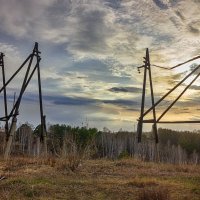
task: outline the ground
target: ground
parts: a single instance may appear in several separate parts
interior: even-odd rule
[[[97,200],[107,200],[142,199],[142,194],[146,192],[152,191],[166,197],[159,199],[170,199],[174,200],[178,199],[183,200],[200,200],[200,166],[190,165],[176,165],[148,163],[132,159],[108,160],[103,159],[95,160],[86,160],[73,172],[69,170],[65,161],[58,159],[47,159],[15,158],[11,158],[11,160],[6,162],[0,159],[0,176],[5,176],[5,179],[0,180],[0,191],[1,199],[7,199],[11,200],[20,199],[38,199],[45,200],[62,199],[77,200],[75,199],[88,200],[92,199]]]

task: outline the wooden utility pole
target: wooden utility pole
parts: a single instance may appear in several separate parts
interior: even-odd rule
[[[44,156],[47,156],[48,151],[47,148],[47,141],[46,124],[46,119],[43,113],[43,104],[42,95],[41,80],[40,71],[40,67],[39,63],[41,59],[39,54],[40,54],[39,50],[38,49],[38,43],[36,43],[35,46],[36,50],[37,66],[38,83],[39,97],[40,111],[41,127],[41,137],[40,135],[42,142],[43,140],[43,144]]]
[[[5,130],[7,140],[8,138],[8,127],[9,129],[8,124],[8,117],[7,119],[8,115],[7,100],[7,94],[5,84],[6,83],[5,79],[5,75],[4,60],[4,54],[2,53],[0,53],[0,65],[2,68],[2,75],[3,83],[4,91],[3,89],[4,93],[4,103],[5,119]]]
[[[156,114],[154,103],[154,96],[153,87],[151,71],[151,67],[149,53],[148,47],[146,50],[146,56],[144,58],[144,65],[137,69],[144,68],[143,88],[142,93],[142,97],[141,108],[140,117],[138,121],[137,132],[138,137],[138,141],[140,144],[143,130],[143,121],[144,113],[145,99],[146,87],[146,83],[147,75],[149,76],[150,88],[151,95],[151,99],[153,110],[153,123],[152,130],[155,136],[155,142],[158,143],[157,125]],[[148,70],[148,75],[147,73]]]
[[[17,118],[22,97],[26,89],[36,70],[37,70],[38,78],[39,98],[40,108],[41,128],[41,140],[43,141],[44,147],[44,152],[46,156],[47,154],[47,149],[46,132],[45,117],[43,114],[42,94],[41,85],[41,81],[39,64],[41,59],[39,55],[40,53],[38,49],[38,43],[35,43],[35,45],[33,51],[19,68],[5,84],[5,81],[3,86],[0,90],[0,92],[4,90],[4,94],[5,92],[5,88],[19,72],[25,65],[28,61],[28,66],[25,75],[21,88],[18,98],[14,104],[12,109],[9,115],[5,112],[6,117],[0,118],[0,120],[9,120],[12,116],[12,120],[10,129],[8,132],[8,139],[5,150],[4,157],[6,159],[8,159],[11,151],[11,147],[14,134],[16,130]],[[32,63],[35,56],[36,58],[36,63],[33,69],[31,69]]]
[[[149,123],[153,124],[152,127],[152,132],[153,132],[155,136],[155,141],[157,145],[158,141],[158,137],[157,124],[160,123],[170,124],[173,123],[200,123],[200,120],[192,120],[172,121],[174,120],[168,121],[161,121],[161,120],[165,115],[174,105],[182,96],[196,80],[200,77],[200,73],[196,73],[198,74],[196,75],[176,98],[164,111],[158,118],[156,115],[156,111],[155,109],[157,105],[161,103],[164,99],[176,89],[186,80],[197,72],[198,69],[200,69],[200,65],[197,66],[187,75],[178,83],[170,90],[158,100],[159,101],[154,102],[154,96],[152,79],[151,70],[151,66],[157,67],[161,69],[167,70],[171,70],[181,66],[185,64],[195,60],[200,59],[200,55],[181,63],[169,68],[163,67],[156,65],[151,65],[150,62],[149,51],[150,50],[146,49],[146,55],[144,58],[144,65],[143,65],[137,68],[140,73],[140,68],[144,68],[143,89],[142,94],[141,109],[140,116],[138,120],[137,135],[139,144],[141,141],[142,134],[143,128],[143,124],[145,123]],[[148,71],[150,85],[151,99],[152,105],[148,110],[144,112],[145,98],[146,81],[147,71]],[[153,111],[153,119],[149,119],[145,120],[144,118],[149,112]]]

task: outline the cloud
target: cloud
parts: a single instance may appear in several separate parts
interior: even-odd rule
[[[163,49],[163,45],[178,49],[179,45],[183,44],[180,35],[184,35],[185,39],[185,44],[191,42],[191,36],[186,33],[198,34],[198,8],[195,2],[190,2],[190,12],[187,12],[189,4],[185,1],[170,1],[156,0],[147,2],[145,1],[130,1],[108,0],[102,1],[98,0],[92,1],[84,0],[77,0],[73,1],[67,0],[63,0],[59,1],[53,0],[48,1],[44,0],[38,2],[32,1],[20,1],[14,0],[10,2],[3,0],[0,10],[0,18],[2,22],[2,31],[17,38],[34,38],[40,41],[50,41],[51,43],[64,44],[67,52],[77,58],[94,57],[112,58],[124,65],[126,63],[131,64],[138,63],[138,56],[142,57],[143,49],[148,46],[152,46],[157,55],[162,49],[163,53],[168,60],[175,55]],[[6,11],[10,10],[14,7],[16,9],[8,17]],[[166,9],[172,6],[174,10]],[[191,13],[197,17],[191,18]],[[135,59],[133,61],[133,54]]]
[[[43,97],[45,101],[50,102],[56,105],[71,105],[75,106],[73,105],[82,106],[89,105],[97,103],[97,101],[93,99],[78,97],[73,97],[57,96],[45,96]]]
[[[168,5],[163,2],[161,1],[163,0],[153,0],[153,1],[159,8],[164,10],[167,9],[168,9]]]
[[[94,53],[102,55],[107,53],[108,45],[107,40],[113,36],[115,30],[112,25],[113,24],[110,24],[108,19],[109,15],[112,15],[112,13],[110,14],[109,10],[106,10],[100,7],[94,7],[87,5],[83,5],[77,8],[77,12],[74,16],[73,14],[67,19],[72,31],[73,35],[69,35],[69,40],[70,42],[68,43],[67,50],[74,54],[79,53],[84,55],[88,52],[94,54]]]
[[[109,91],[113,92],[117,92],[128,93],[126,92],[135,93],[141,93],[142,91],[142,89],[141,88],[133,87],[112,87],[114,88],[110,88]]]
[[[200,90],[200,86],[196,85],[192,85],[191,87],[190,85],[190,89],[195,90]]]
[[[2,24],[1,29],[1,30],[6,32],[8,34],[17,37],[27,37],[35,31],[32,27],[39,26],[40,26],[40,23],[43,19],[42,15],[43,15],[45,10],[55,2],[54,0],[50,0],[50,1],[45,0],[34,2],[30,0],[26,1],[27,0],[23,0],[19,2],[17,0],[9,1],[3,0],[1,1],[0,14],[0,19]],[[8,12],[10,12],[9,14],[8,16]]]
[[[153,0],[153,1],[157,7],[158,6],[161,10],[165,10],[171,8],[169,7],[173,7],[176,6],[178,2],[183,1],[181,0]]]
[[[132,100],[118,99],[111,100],[105,99],[96,99],[80,97],[73,97],[61,96],[55,95],[57,96],[50,95],[52,96],[43,95],[43,99],[48,103],[55,105],[59,105],[78,106],[87,106],[92,105],[101,106],[104,104],[109,104],[116,105],[124,107],[134,106],[139,104],[137,102]],[[34,101],[34,102],[38,100],[38,95],[30,93],[26,94],[28,95],[24,95],[23,99],[27,101]]]
[[[47,93],[43,94],[43,97],[44,105],[50,106],[76,106],[84,108],[89,107],[91,106],[97,110],[106,107],[110,105],[112,107],[113,105],[116,109],[116,110],[120,109],[129,110],[134,107],[138,107],[139,105],[137,101],[137,98],[135,101],[131,99],[115,98],[116,99],[103,98],[105,99],[99,98],[95,98],[79,96],[67,96],[63,94],[61,95],[57,94],[59,93],[55,93],[49,92],[51,93]],[[33,103],[39,102],[38,91],[27,91],[23,96],[22,100],[26,102]],[[13,94],[9,92],[7,97],[10,105],[13,103]],[[18,94],[16,94],[16,98],[18,98]],[[147,102],[149,101],[147,97]]]
[[[24,0],[20,1],[14,0],[10,1],[2,0],[0,10],[1,29],[0,48],[6,53],[7,73],[8,78],[24,60],[27,49],[27,43],[37,40],[41,43],[42,57],[41,67],[44,102],[49,106],[59,107],[60,117],[56,115],[53,119],[60,120],[70,113],[61,108],[70,108],[72,113],[76,106],[82,112],[78,118],[78,111],[72,116],[73,120],[77,118],[81,119],[86,114],[97,119],[104,119],[103,114],[109,115],[109,121],[116,121],[128,117],[132,119],[129,115],[137,115],[138,108],[141,98],[141,90],[143,75],[137,74],[137,67],[142,65],[145,48],[149,47],[151,63],[169,67],[199,54],[199,30],[199,10],[200,6],[199,1],[173,0],[132,1],[110,0],[44,0],[38,1]],[[188,71],[189,64],[170,72],[151,67],[156,98],[160,98],[167,89],[175,85]],[[28,94],[23,100],[30,103],[37,100],[37,81],[35,78],[28,87],[29,91],[35,95]],[[10,96],[20,86],[21,80],[10,85]],[[186,96],[179,106],[193,106],[188,101]],[[199,85],[191,87],[189,96],[194,95]],[[146,100],[147,106],[151,105],[149,96]],[[96,112],[98,117],[91,114]],[[147,96],[150,90],[147,89]]]
[[[178,10],[176,10],[175,13],[183,22],[185,19],[184,15]]]
[[[113,100],[103,100],[102,102],[106,104],[110,104],[117,105],[124,107],[127,107],[131,106],[138,105],[138,102],[131,100],[117,99]]]
[[[195,75],[196,75],[200,73],[200,68],[197,68],[198,66],[198,64],[197,63],[193,63],[193,64],[189,66],[191,72],[196,69],[196,68],[198,69],[192,74]]]
[[[109,6],[114,9],[119,9],[121,5],[121,0],[105,0],[105,4]]]
[[[195,20],[197,21],[193,21],[189,24],[188,25],[188,29],[190,33],[191,31],[191,33],[199,35],[200,31],[200,20]]]
[[[164,39],[169,38],[168,33],[162,33],[159,29],[159,22],[157,27],[146,17],[151,13],[157,12],[157,10],[152,7],[152,3],[137,2],[127,3],[115,0],[105,1],[93,1],[92,3],[89,1],[71,1],[63,0],[58,3],[56,0],[35,2],[29,1],[17,2],[16,0],[10,4],[4,1],[5,10],[8,10],[11,6],[16,8],[16,13],[10,16],[10,21],[5,21],[5,25],[3,26],[3,30],[16,37],[33,37],[37,39],[50,41],[53,43],[65,43],[67,52],[73,55],[77,58],[94,57],[112,58],[122,64],[133,64],[133,54],[135,58],[142,56],[141,53],[142,48],[152,45],[152,43],[161,43]],[[163,13],[155,14],[155,18],[162,22],[167,20],[166,16],[161,17]],[[15,21],[16,17],[20,19],[17,28]],[[148,12],[145,8],[145,4],[148,4],[150,7]],[[27,13],[28,12],[30,17],[23,18]],[[5,18],[5,12],[2,12],[2,18]],[[161,6],[162,1],[155,1]],[[139,10],[144,13],[148,13],[142,16]],[[139,21],[143,26],[137,26]],[[133,13],[132,10],[133,8],[136,8]]]

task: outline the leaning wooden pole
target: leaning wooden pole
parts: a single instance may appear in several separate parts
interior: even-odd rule
[[[6,161],[9,157],[10,156],[12,143],[15,131],[16,131],[17,118],[15,115],[12,120],[10,131],[8,139],[6,146],[4,156],[4,158]]]
[[[39,50],[38,49],[38,43],[35,43],[36,51],[37,63],[37,67],[38,81],[39,97],[40,111],[41,127],[41,139],[43,142],[44,157],[45,156],[47,156],[47,135],[45,125],[45,117],[43,113],[43,104],[42,97],[41,80],[40,71],[40,67],[39,63],[41,59],[39,54],[40,54]]]
[[[11,114],[13,118],[12,119],[11,126],[8,135],[8,139],[5,150],[4,155],[4,159],[7,160],[9,158],[11,151],[12,144],[14,135],[16,131],[17,121],[17,117],[21,101],[23,94],[25,90],[29,74],[29,73],[32,63],[33,60],[35,49],[34,47],[33,53],[28,57],[29,59],[25,61],[27,62],[29,60],[28,68],[27,69],[23,82],[19,96],[17,101],[13,107],[13,111],[12,109],[10,116]]]
[[[152,81],[151,68],[150,60],[149,51],[147,47],[146,54],[146,59],[148,67],[149,77],[150,86],[151,98],[153,110],[153,118],[154,122],[152,126],[152,131],[155,137],[155,139],[156,145],[158,142],[158,138],[157,123],[156,116],[156,112],[154,104],[155,104],[154,101],[154,96],[153,85]]]
[[[8,117],[7,119],[8,115],[7,100],[7,94],[5,84],[6,83],[5,79],[5,75],[4,60],[4,55],[5,54],[1,53],[0,58],[0,65],[2,68],[2,73],[3,83],[4,91],[3,89],[4,93],[4,104],[5,120],[5,131],[6,137],[8,140]]]
[[[145,58],[145,63],[143,67],[144,67],[144,71],[143,84],[142,97],[141,108],[140,117],[138,121],[137,129],[137,133],[138,141],[140,144],[142,135],[143,127],[143,118],[144,110],[145,100],[146,84],[147,68],[147,63]]]

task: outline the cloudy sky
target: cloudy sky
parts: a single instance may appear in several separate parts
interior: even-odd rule
[[[139,0],[42,0],[38,1],[30,0],[0,0],[0,51],[5,53],[6,77],[9,78],[31,52],[36,40],[42,53],[41,67],[44,105],[44,111],[47,116],[47,123],[64,123],[74,125],[90,124],[89,126],[101,129],[105,126],[112,130],[133,130],[139,115],[143,74],[138,74],[137,67],[142,65],[146,47],[150,48],[151,64],[170,67],[200,54],[200,0]],[[191,88],[162,120],[198,120],[200,116],[199,98],[200,86],[198,79]],[[200,63],[198,60],[174,70],[164,70],[152,67],[155,97],[157,100],[187,74],[191,71],[191,64]],[[18,121],[21,122],[28,121],[33,124],[39,123],[39,114],[37,80],[35,76],[24,95]],[[23,72],[8,86],[9,105],[12,105],[14,92],[18,93],[22,83]],[[159,115],[166,107],[184,88],[187,80],[183,85],[167,98],[157,109]],[[199,125],[169,125],[168,127],[179,129],[198,129]],[[147,90],[146,109],[150,106],[149,88]]]

